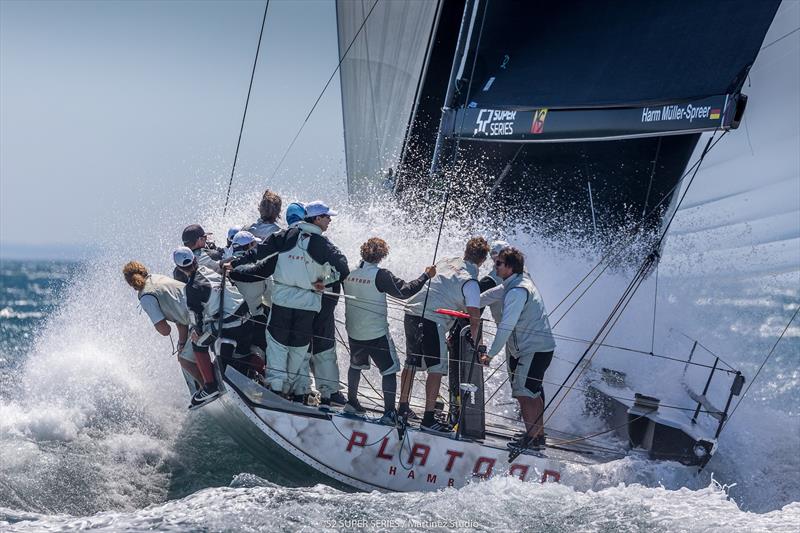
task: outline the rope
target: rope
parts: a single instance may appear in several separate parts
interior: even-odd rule
[[[362,22],[359,28],[333,71],[319,95],[306,116],[300,127],[276,166],[270,178],[273,181],[285,159],[288,155],[318,104],[336,74],[339,70],[342,63],[361,32],[374,9],[380,0],[376,0]]]
[[[246,100],[236,147],[234,159],[230,176],[223,213],[224,218],[229,201],[232,184],[240,146],[250,97],[257,63],[264,30],[267,13],[269,5],[269,0],[266,0],[258,42],[257,48],[253,64]]]
[[[728,417],[723,428],[727,426],[733,415],[741,404],[755,381],[768,361],[770,359],[779,343],[800,311],[800,304],[798,304],[792,316],[789,320],[782,332],[774,344],[764,360],[759,367],[756,373],[734,408]]]

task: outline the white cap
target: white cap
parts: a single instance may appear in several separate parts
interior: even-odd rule
[[[508,242],[500,240],[492,242],[490,249],[490,256],[494,256],[500,253],[503,249],[511,247],[511,246]]]
[[[237,248],[242,247],[248,246],[254,242],[260,243],[262,240],[254,236],[251,232],[247,231],[239,231],[233,236],[232,241],[232,245]]]
[[[195,257],[193,251],[187,247],[183,246],[175,249],[172,254],[173,260],[178,267],[188,267],[195,261]]]
[[[316,200],[309,203],[305,205],[306,213],[306,217],[310,218],[323,215],[335,216],[339,213],[330,209],[325,203],[320,200]]]
[[[235,235],[242,230],[242,226],[233,226],[228,229],[227,234],[227,240],[232,241]]]

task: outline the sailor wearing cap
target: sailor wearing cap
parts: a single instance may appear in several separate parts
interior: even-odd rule
[[[281,197],[267,188],[263,194],[260,202],[258,208],[260,216],[258,220],[245,229],[258,238],[264,240],[270,235],[282,229],[276,222],[280,214],[282,203]]]
[[[217,354],[222,362],[247,370],[250,356],[250,330],[247,324],[248,312],[247,304],[238,289],[232,284],[225,284],[223,289],[222,276],[200,264],[195,253],[187,247],[179,247],[173,251],[173,259],[176,266],[188,279],[185,290],[187,305],[193,320],[192,340],[195,346],[199,363],[201,357],[208,359],[208,347],[216,336],[219,340]],[[194,400],[198,406],[208,400],[208,396],[217,392],[217,387],[214,383],[205,387]],[[222,332],[218,331],[221,310],[222,312]]]
[[[322,290],[349,274],[346,259],[337,248],[321,235],[335,212],[323,205],[312,208],[311,213],[317,213],[302,221],[291,224],[289,228],[270,235],[265,241],[230,263],[232,280],[247,275],[273,278],[272,305],[267,332],[267,383],[274,392],[290,395],[294,400],[303,401],[310,391],[309,368],[309,347],[312,341],[315,318],[323,306]],[[333,365],[336,375],[323,360],[315,367],[318,386],[322,395],[334,388],[338,391],[338,369],[334,354]],[[333,345],[334,332],[328,335]]]
[[[238,232],[242,230],[242,226],[233,226],[228,229],[227,234],[227,241],[225,253],[228,253],[232,246],[232,241],[234,237]]]
[[[197,259],[198,264],[217,272],[219,274],[221,270],[218,263],[223,255],[221,251],[216,249],[213,243],[207,239],[210,233],[206,233],[202,226],[196,224],[192,224],[183,229],[182,236],[183,245],[191,250]],[[173,278],[186,283],[188,278],[182,273],[180,269],[176,268],[173,272]]]
[[[251,318],[249,322],[252,330],[252,351],[265,359],[266,341],[266,327],[271,303],[270,296],[272,281],[259,276],[248,276],[243,274],[234,279],[235,285],[246,301]],[[248,231],[239,231],[233,236],[231,246],[231,257],[240,257],[250,250],[254,248],[262,241]]]
[[[499,254],[503,249],[512,247],[508,242],[501,240],[496,240],[491,243],[489,255],[492,262],[492,269],[485,277],[480,280],[481,292],[484,292],[502,283],[503,279],[497,273],[494,263],[496,261]],[[491,315],[496,324],[500,323],[502,316],[502,302],[495,302],[489,306]]]
[[[426,384],[426,404],[424,417],[420,425],[421,429],[431,432],[449,434],[453,428],[434,420],[434,410],[443,375],[448,371],[448,353],[446,343],[446,332],[453,325],[454,319],[434,312],[440,308],[470,313],[470,338],[479,340],[480,310],[480,290],[477,278],[479,268],[488,255],[489,246],[483,237],[474,237],[467,242],[463,258],[452,258],[441,261],[436,265],[437,273],[430,281],[429,288],[418,293],[409,299],[406,305],[404,323],[406,338],[406,365],[403,370],[401,384],[400,415],[408,418],[415,415],[408,409],[415,369],[419,367],[428,372]]]
[[[306,214],[305,208],[305,204],[299,202],[295,202],[290,204],[287,208],[285,217],[287,225],[291,226],[300,222],[305,218]]]
[[[178,332],[177,357],[182,369],[194,379],[198,390],[209,380],[213,383],[213,372],[210,372],[210,363],[205,369],[208,373],[203,375],[198,368],[192,348],[188,345],[190,318],[184,291],[185,284],[165,276],[157,274],[150,274],[145,266],[137,261],[130,261],[123,267],[123,275],[127,283],[137,291],[139,302],[142,308],[151,320],[156,330],[163,336],[169,336],[172,331],[168,322],[173,322]]]
[[[527,432],[522,442],[535,447],[544,445],[545,441],[542,420],[544,405],[543,376],[551,361],[556,346],[551,330],[549,320],[541,295],[524,268],[524,255],[514,247],[501,250],[495,262],[495,269],[503,280],[502,284],[481,294],[481,304],[489,304],[500,301],[503,305],[502,320],[497,326],[497,331],[493,342],[487,353],[481,356],[481,362],[487,364],[505,346],[513,397],[519,401]]]
[[[418,293],[427,281],[436,275],[436,267],[428,266],[422,275],[410,282],[406,282],[378,265],[388,254],[390,246],[382,239],[374,236],[362,244],[360,250],[362,260],[357,268],[351,272],[343,282],[344,290],[348,297],[345,301],[346,330],[348,334],[351,355],[350,368],[348,372],[348,396],[344,411],[354,414],[362,414],[366,412],[358,400],[358,389],[362,370],[370,369],[370,358],[376,364],[382,376],[382,389],[384,400],[384,413],[380,423],[395,425],[398,419],[395,407],[396,386],[396,375],[401,367],[389,329],[387,295],[404,300]]]

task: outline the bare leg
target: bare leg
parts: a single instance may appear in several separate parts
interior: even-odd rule
[[[426,384],[426,405],[425,410],[426,412],[434,410],[437,397],[439,393],[443,375],[436,373],[428,373]]]
[[[519,401],[523,419],[525,423],[527,434],[530,438],[535,438],[543,434],[543,411],[544,405],[541,395],[536,398],[523,397],[521,396],[516,399]]]
[[[209,385],[215,383],[215,378],[210,356],[208,352],[195,351],[194,353],[198,368],[203,379],[204,385]]]
[[[415,372],[412,368],[408,367],[404,367],[402,371],[401,376],[401,386],[400,403],[409,403],[409,400],[412,390]]]

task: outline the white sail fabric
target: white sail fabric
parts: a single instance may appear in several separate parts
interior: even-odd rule
[[[390,170],[396,170],[401,154],[404,139],[413,109],[418,83],[423,71],[428,44],[438,8],[439,2],[431,0],[381,1],[376,5],[365,25],[342,63],[340,73],[341,79],[348,187],[351,194],[371,184],[385,182]],[[337,0],[337,16],[340,57],[344,54],[376,0]]]
[[[757,274],[799,273],[800,266],[800,33],[792,31],[800,26],[800,2],[784,2],[779,9],[743,90],[749,97],[743,123],[736,132],[729,133],[709,155],[690,190],[672,226],[667,259],[672,266],[692,265],[692,271],[702,274],[745,276]],[[697,159],[706,143],[704,139],[699,142],[692,161]]]

